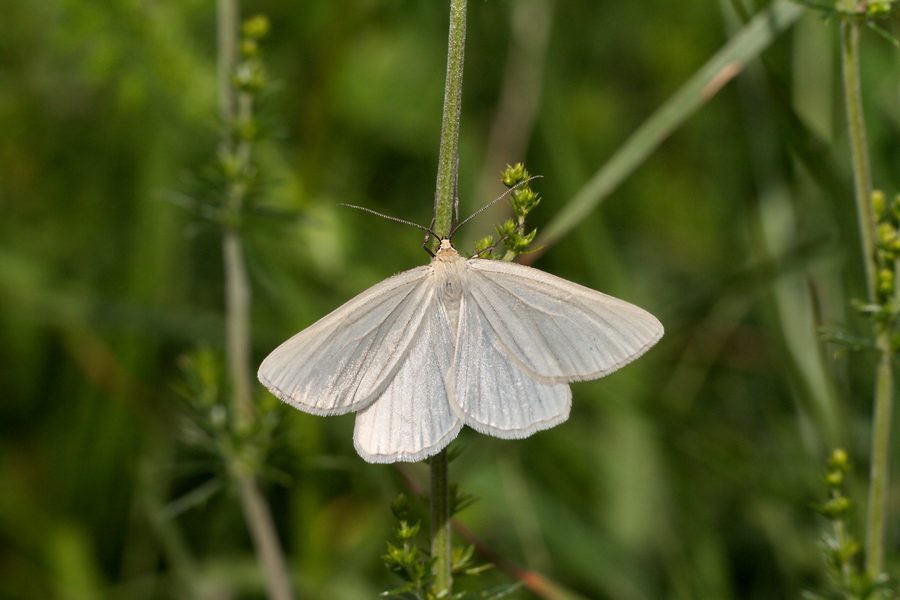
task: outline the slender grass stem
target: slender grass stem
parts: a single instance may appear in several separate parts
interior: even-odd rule
[[[434,231],[439,235],[447,235],[451,228],[458,170],[458,144],[466,30],[467,0],[451,0],[448,51],[448,58],[438,172],[435,199],[435,216]],[[431,458],[431,528],[435,578],[434,591],[439,597],[448,596],[452,589],[452,573],[450,505],[447,453],[446,448]]]
[[[245,139],[235,143],[230,130],[237,116],[249,117],[252,112],[252,98],[245,93],[237,94],[232,82],[237,59],[239,11],[238,0],[217,0],[218,63],[218,92],[220,112],[224,130],[222,145],[225,152],[234,154],[242,167],[226,184],[226,208],[228,216],[223,241],[223,255],[225,279],[226,330],[229,373],[233,384],[232,405],[234,435],[240,439],[252,426],[253,422],[250,316],[251,292],[244,256],[240,220],[247,191],[246,172],[249,167],[251,151],[250,142]],[[264,572],[268,595],[271,600],[291,600],[293,595],[286,563],[269,507],[252,472],[239,472],[235,475],[242,509],[258,559]]]
[[[848,15],[842,19],[841,27],[842,71],[850,141],[855,194],[869,301],[874,304],[878,301],[877,276],[876,222],[872,201],[872,187],[865,131],[865,122],[862,101],[859,61],[859,21]],[[866,552],[866,570],[871,577],[877,577],[883,572],[884,541],[886,522],[889,479],[890,432],[894,378],[892,366],[893,353],[890,332],[883,322],[876,321],[874,325],[879,358],[876,369],[869,491],[865,546]],[[842,8],[850,13],[857,9],[855,0],[845,0]]]

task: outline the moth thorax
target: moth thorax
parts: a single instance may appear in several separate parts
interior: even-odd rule
[[[447,240],[442,240],[442,244],[432,263],[435,277],[435,291],[449,318],[454,332],[457,330],[458,316],[463,291],[463,287],[466,265],[466,259],[460,256]]]

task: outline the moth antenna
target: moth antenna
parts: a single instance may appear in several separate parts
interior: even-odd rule
[[[428,241],[428,235],[432,235],[436,238],[441,239],[431,228],[425,227],[415,223],[398,218],[383,214],[368,208],[342,203],[338,203],[338,206],[343,206],[361,210],[383,218],[411,226],[425,231],[427,235],[422,247],[433,257],[434,255],[425,245]]]
[[[534,179],[543,177],[539,175],[536,175],[515,185],[498,197],[468,217],[464,220],[453,227],[448,237],[451,238],[460,227],[511,193],[519,187],[526,184]]]

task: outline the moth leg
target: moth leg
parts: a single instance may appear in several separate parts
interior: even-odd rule
[[[459,209],[458,186],[459,158],[459,152],[457,147],[454,175],[454,217],[451,229],[452,231],[459,221]]]
[[[437,198],[437,192],[435,192],[435,201],[434,205],[432,221],[425,236],[423,242],[422,247],[433,259],[435,255],[432,251],[428,244],[429,244],[431,237],[431,230],[433,230],[436,220]]]

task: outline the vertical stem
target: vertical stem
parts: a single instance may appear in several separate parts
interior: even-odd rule
[[[865,269],[869,303],[878,303],[877,274],[876,222],[872,202],[872,187],[865,132],[865,121],[863,112],[859,63],[859,23],[853,16],[845,15],[841,24],[842,70],[851,149],[855,193]],[[866,571],[872,577],[878,577],[883,572],[884,540],[888,498],[890,435],[893,389],[892,348],[890,332],[884,323],[876,322],[874,326],[879,359],[876,370],[869,491],[866,532]],[[842,9],[853,12],[857,11],[856,0],[844,0]]]
[[[235,103],[231,79],[235,70],[237,54],[237,36],[239,17],[239,7],[238,0],[218,0],[216,5],[217,17],[217,87],[220,116],[224,127],[234,119]]]
[[[889,478],[890,434],[893,406],[893,358],[890,335],[883,325],[876,325],[881,331],[877,334],[876,343],[880,353],[876,374],[876,380],[873,433],[872,442],[866,536],[866,571],[873,577],[877,577],[883,572],[884,538],[887,522]]]
[[[254,416],[253,412],[250,358],[250,288],[244,259],[242,240],[239,232],[229,227],[225,232],[223,242],[223,253],[225,270],[227,330],[227,340],[229,371],[234,389],[232,397],[235,430],[239,433],[247,431],[252,425]]]
[[[229,370],[234,386],[233,407],[236,429],[243,432],[251,425],[253,417],[252,396],[252,380],[250,364],[250,333],[249,329],[250,289],[245,268],[241,237],[238,227],[244,199],[244,190],[239,177],[234,177],[227,183],[226,202],[227,219],[223,242],[223,256],[225,268],[226,333],[229,365]],[[238,26],[240,15],[238,0],[217,0],[218,60],[217,78],[219,107],[224,132],[222,143],[224,154],[241,154],[242,164],[249,159],[249,145],[244,139],[236,146],[230,131],[239,110],[243,114],[251,109],[245,100],[239,109],[237,95],[231,80],[236,69],[238,38]]]
[[[237,118],[249,118],[252,112],[252,98],[245,93],[238,95],[232,83],[237,59],[239,11],[238,0],[217,0],[218,65],[218,97],[223,129],[222,152],[236,158],[241,167],[236,174],[230,175],[226,185],[226,223],[223,241],[225,288],[227,351],[230,375],[233,385],[232,407],[234,436],[240,439],[253,425],[250,317],[250,286],[244,258],[240,219],[246,194],[246,170],[250,167],[251,143],[245,139],[235,142],[232,129]],[[264,572],[268,596],[272,600],[291,600],[293,596],[286,563],[269,507],[255,480],[254,473],[235,466],[241,461],[240,455],[231,466],[238,488],[241,505],[258,559]]]
[[[446,448],[430,459],[431,471],[431,515],[432,557],[436,559],[434,570],[435,579],[434,588],[436,594],[444,593],[448,595],[452,589],[451,558],[451,530],[448,473],[448,460]]]
[[[285,558],[277,535],[274,521],[268,503],[259,488],[252,474],[246,474],[238,477],[238,487],[242,507],[259,561],[263,569],[268,598],[272,600],[290,600],[294,598]]]
[[[439,235],[448,235],[451,226],[457,175],[458,144],[466,27],[467,0],[451,0],[448,51],[448,58],[436,194],[435,199],[435,218],[434,231]],[[452,590],[450,516],[450,507],[447,453],[445,449],[431,458],[431,512],[432,556],[435,560],[434,569],[435,578],[434,591],[439,597],[448,596]]]
[[[862,103],[859,63],[859,26],[852,17],[846,16],[841,23],[842,72],[850,142],[855,198],[858,216],[869,302],[874,302],[876,298],[876,252],[874,239],[875,223],[871,198],[872,187],[865,130],[865,122]]]
[[[466,29],[467,0],[451,0],[448,58],[438,171],[435,204],[435,219],[434,231],[439,235],[447,235],[451,228],[454,194],[457,176],[458,139],[460,117]]]

